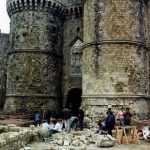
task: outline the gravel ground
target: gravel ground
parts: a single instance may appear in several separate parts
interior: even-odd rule
[[[113,147],[109,148],[104,148],[96,147],[95,145],[87,146],[87,150],[150,150],[150,143],[142,141],[141,140],[141,144],[128,144],[130,145],[124,144],[117,144]],[[40,142],[36,143],[37,142],[33,143],[27,146],[32,148],[30,149],[33,150],[51,150],[51,147],[58,147],[58,146],[53,146],[48,142],[44,143],[46,142]],[[64,147],[59,146],[59,148],[59,150],[71,150],[68,147],[67,145],[67,147],[63,146]],[[78,146],[78,150],[80,150],[83,148],[79,147]]]

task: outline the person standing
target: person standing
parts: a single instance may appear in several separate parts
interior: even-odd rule
[[[68,108],[64,108],[62,112],[63,116],[63,120],[65,131],[69,132],[70,128],[70,120],[72,113],[71,115],[71,110]]]
[[[35,116],[35,126],[40,126],[41,120],[41,115],[39,111],[36,111]]]
[[[124,116],[124,125],[131,125],[131,119],[133,115],[131,114],[133,113],[131,113],[129,108],[126,108],[126,111],[123,116]]]
[[[46,116],[46,121],[47,119],[48,124],[50,124],[51,112],[48,108]]]
[[[83,126],[84,115],[84,111],[81,109],[79,109],[79,113],[78,117],[79,125],[80,130],[83,130],[84,124]]]
[[[119,120],[120,126],[123,126],[124,124],[124,109],[123,106],[117,114],[116,119]]]
[[[108,108],[107,113],[106,111],[107,116],[111,111],[111,108]]]
[[[78,122],[78,118],[75,116],[71,116],[71,118],[69,120],[69,128],[68,133],[72,132],[71,131],[71,130],[75,131],[77,127]]]
[[[108,115],[106,119],[106,129],[108,133],[108,134],[112,136],[112,131],[115,125],[115,116],[111,110],[110,112],[109,110]]]

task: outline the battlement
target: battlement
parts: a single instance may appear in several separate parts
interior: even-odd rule
[[[7,0],[7,11],[9,16],[13,15],[12,14],[26,10],[39,11],[54,13],[56,14],[54,15],[59,15],[63,16],[65,8],[65,6],[63,4],[56,0]]]
[[[75,18],[79,18],[83,16],[83,9],[82,5],[77,5],[75,6],[71,6],[66,8],[65,13],[65,18],[68,19]]]
[[[66,19],[75,18],[73,17],[77,18],[83,16],[83,10],[81,2],[76,5],[72,5],[66,6],[64,4],[57,0],[7,0],[7,11],[9,16],[11,17],[11,15],[16,13],[19,12],[27,10],[38,11],[49,12],[55,14],[57,16],[65,17]]]

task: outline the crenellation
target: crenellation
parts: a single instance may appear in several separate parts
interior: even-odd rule
[[[46,1],[44,2],[45,10],[44,8],[45,12],[48,8],[48,1]]]
[[[25,10],[24,9],[24,0],[19,0],[20,8],[21,11]]]
[[[74,6],[74,5],[66,7],[61,3],[58,1],[50,0],[52,1],[43,0],[45,1],[39,1],[33,0],[35,1],[29,0],[15,0],[11,1],[8,1],[7,4],[7,8],[9,16],[10,16],[15,13],[18,12],[20,12],[24,10],[36,10],[36,11],[38,10],[48,12],[52,12],[57,15],[61,17],[61,16],[65,15],[67,19],[68,18],[81,17],[83,16],[83,12],[82,8],[83,10],[81,3],[78,3],[78,4]],[[63,12],[66,12],[64,15]]]
[[[38,11],[39,9],[39,11],[52,12],[56,15],[62,16],[61,15],[62,11],[59,11],[59,8],[64,9],[65,9],[64,5],[58,1],[51,0],[51,1],[46,0],[42,1],[44,0],[33,0],[35,1],[29,0],[10,0],[12,1],[7,1],[7,9],[9,10],[8,12],[9,16],[10,16],[15,13],[26,10],[34,10]],[[10,8],[12,9],[9,9]]]
[[[24,5],[24,9],[27,10],[27,0],[24,0],[22,1]]]
[[[13,7],[11,2],[10,4],[10,8],[11,8],[10,10],[13,14]]]
[[[34,9],[34,5],[35,7],[34,11],[35,10],[37,10],[38,9],[37,0],[33,1],[32,5]]]
[[[72,7],[74,6],[68,7],[67,8],[65,11],[65,17],[66,19],[77,18],[81,18],[83,15],[83,9],[82,5],[77,5],[79,6],[76,6]]]
[[[42,10],[40,11],[44,10],[45,4],[43,4],[43,0],[42,0],[38,2],[39,10]]]
[[[21,2],[20,4],[18,0],[17,2],[17,6],[18,10],[19,13],[21,10]]]

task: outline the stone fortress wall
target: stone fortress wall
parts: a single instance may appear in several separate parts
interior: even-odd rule
[[[84,106],[89,115],[91,111],[93,115],[99,112],[104,112],[109,105],[116,107],[121,106],[127,106],[133,109],[138,116],[142,115],[143,116],[149,112],[149,68],[149,49],[147,46],[148,39],[146,33],[148,32],[147,23],[147,14],[148,10],[147,3],[142,0],[135,1],[129,0],[124,1],[114,0],[107,0],[109,1],[101,0],[98,4],[96,0],[86,0],[84,4],[84,35],[83,58],[83,76],[82,74],[83,82],[83,102]]]
[[[9,34],[7,34],[1,33],[1,30],[0,32],[0,109],[2,109],[3,108],[6,97],[5,98],[6,92],[6,69],[7,57],[9,42]]]
[[[93,115],[89,117],[94,118],[102,113],[103,114],[109,105],[116,109],[123,106],[130,106],[137,116],[148,114],[150,110],[149,93],[149,31],[149,9],[150,2],[147,0],[126,0],[122,1],[118,0],[83,0],[7,0],[7,11],[11,19],[10,34],[10,50],[8,54],[8,60],[6,92],[6,101],[4,109],[6,112],[10,111],[18,111],[23,108],[30,110],[43,107],[53,109],[60,111],[65,104],[66,97],[69,90],[75,88],[82,89],[82,106],[87,114]]]

